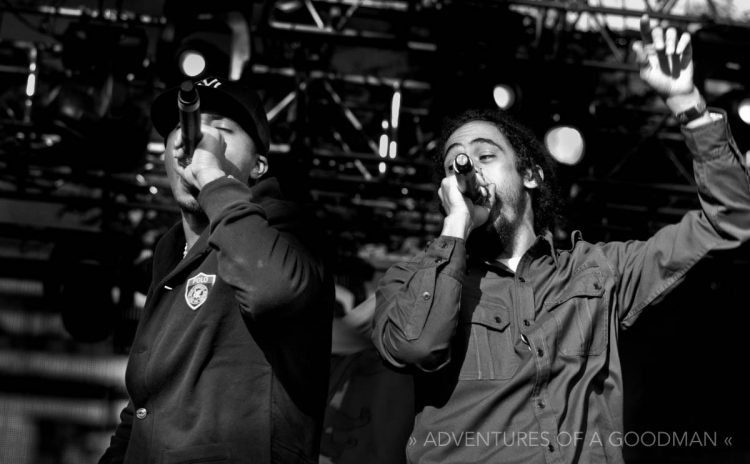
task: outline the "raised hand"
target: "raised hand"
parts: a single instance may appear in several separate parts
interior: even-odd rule
[[[692,51],[690,33],[684,32],[678,36],[678,32],[673,26],[665,30],[658,26],[651,29],[650,20],[647,15],[643,15],[640,22],[641,40],[633,43],[633,49],[636,54],[637,61],[641,67],[640,76],[646,82],[657,92],[666,98],[681,95],[686,95],[694,93]]]
[[[651,28],[649,16],[643,15],[640,24],[642,41],[635,41],[632,48],[636,54],[637,60],[641,67],[640,74],[643,80],[665,99],[666,104],[680,123],[690,128],[710,122],[712,119],[706,110],[706,103],[693,82],[693,66],[691,41],[689,33],[683,33],[678,36],[677,29],[670,27],[665,31],[660,27]]]

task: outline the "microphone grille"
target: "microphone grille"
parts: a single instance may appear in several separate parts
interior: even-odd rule
[[[464,174],[471,172],[473,169],[473,164],[470,157],[463,153],[459,153],[454,160],[454,170],[459,173]]]
[[[178,98],[181,103],[189,105],[197,102],[198,98],[198,94],[197,90],[192,82],[188,80],[182,82],[178,94]]]

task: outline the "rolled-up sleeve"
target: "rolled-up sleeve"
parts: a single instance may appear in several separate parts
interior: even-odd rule
[[[726,114],[721,111],[714,114],[721,115],[712,123],[691,130],[683,129],[687,145],[693,155],[695,176],[702,209],[717,235],[713,249],[732,249],[750,239],[750,179],[743,155],[732,137]]]
[[[456,329],[461,297],[461,290],[466,267],[465,241],[451,237],[440,237],[431,243],[425,251],[410,261],[392,266],[380,281],[376,294],[376,304],[372,339],[381,356],[392,366],[398,368],[412,367],[425,372],[438,370],[450,361],[450,343]]]

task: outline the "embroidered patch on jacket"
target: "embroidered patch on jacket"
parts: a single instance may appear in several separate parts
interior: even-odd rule
[[[185,292],[185,298],[188,305],[194,311],[206,301],[209,292],[216,280],[216,275],[207,275],[203,273],[199,273],[199,274],[189,279],[188,279]]]

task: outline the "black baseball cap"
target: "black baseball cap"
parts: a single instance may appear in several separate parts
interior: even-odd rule
[[[233,119],[248,133],[263,154],[267,154],[270,147],[270,129],[263,105],[257,93],[252,89],[236,81],[213,77],[193,81],[199,94],[201,112],[210,112]],[[175,86],[158,95],[151,106],[151,116],[153,124],[159,134],[166,138],[179,122],[179,114],[177,102],[179,86]]]

